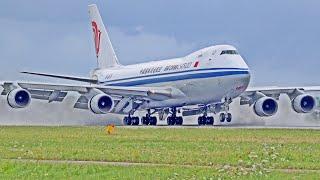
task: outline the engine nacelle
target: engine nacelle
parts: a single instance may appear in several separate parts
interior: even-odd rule
[[[19,89],[15,89],[10,92],[9,93],[7,97],[8,104],[13,108],[24,108],[26,107],[30,104],[31,100],[31,96],[29,92],[28,91],[24,89],[18,88]]]
[[[295,112],[296,111],[298,113],[309,113],[313,111],[315,109],[316,105],[316,101],[314,97],[310,95],[306,94],[300,94],[302,95],[298,95],[292,102],[292,106]]]
[[[278,104],[276,100],[270,97],[263,97],[259,99],[258,99],[254,105],[254,110],[257,115],[261,117],[267,117],[272,116],[277,113],[278,108]]]
[[[95,113],[98,114],[106,114],[112,111],[114,107],[114,101],[112,97],[106,94],[98,94],[91,99],[88,104],[90,110]]]

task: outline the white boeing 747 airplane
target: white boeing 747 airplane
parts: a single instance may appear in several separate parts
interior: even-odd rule
[[[11,82],[4,82],[2,95],[6,96],[8,105],[14,108],[23,108],[29,105],[32,99],[38,99],[50,102],[57,101],[62,103],[68,92],[78,92],[80,96],[73,108],[85,109],[97,114],[103,114],[112,113],[125,115],[123,124],[130,125],[156,125],[158,120],[154,114],[158,114],[161,120],[167,119],[167,125],[183,125],[183,116],[198,115],[198,125],[214,125],[214,118],[208,113],[219,114],[219,122],[231,122],[233,116],[229,112],[229,105],[233,99],[240,97],[240,104],[251,106],[256,115],[262,117],[268,117],[274,115],[278,109],[277,101],[282,93],[289,96],[292,102],[292,108],[298,113],[308,113],[313,111],[316,106],[316,99],[307,93],[311,91],[319,91],[319,87],[289,87],[285,88],[275,87],[256,88],[248,89],[250,78],[250,72],[248,66],[235,48],[229,45],[220,45],[208,47],[195,52],[184,57],[172,59],[125,66],[120,64],[118,60],[96,5],[89,5],[89,13],[94,36],[95,49],[98,63],[97,69],[93,70],[90,78],[83,78],[79,77],[30,72],[21,72],[28,74],[65,79],[88,83],[87,85],[67,84],[54,84]],[[146,115],[140,118],[133,115],[138,111],[145,111]]]

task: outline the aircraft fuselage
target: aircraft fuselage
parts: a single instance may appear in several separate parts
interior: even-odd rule
[[[118,67],[108,69],[96,70],[93,74],[98,80],[100,84],[116,86],[131,86],[174,87],[182,91],[187,97],[167,100],[159,102],[155,101],[149,102],[146,108],[164,107],[171,106],[179,106],[199,104],[206,104],[218,102],[225,98],[235,98],[245,91],[248,86],[250,79],[250,74],[248,66],[233,46],[225,45],[207,47],[184,57],[172,59]]]

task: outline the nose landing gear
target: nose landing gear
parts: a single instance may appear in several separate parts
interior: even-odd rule
[[[232,120],[232,114],[230,113],[221,113],[219,116],[220,123],[221,121],[222,123],[226,121],[226,122],[230,123]]]
[[[232,101],[232,99],[230,98],[225,98],[223,106],[223,108],[225,112],[224,114],[224,112],[220,113],[219,118],[220,122],[223,123],[226,121],[226,122],[230,123],[232,120],[232,115],[233,114],[229,113],[229,108],[230,110],[229,106]]]

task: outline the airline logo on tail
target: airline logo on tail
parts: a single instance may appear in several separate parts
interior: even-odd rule
[[[94,35],[94,39],[96,52],[96,56],[98,57],[100,49],[100,42],[101,36],[101,32],[98,27],[97,23],[94,21],[92,21],[92,26]]]

